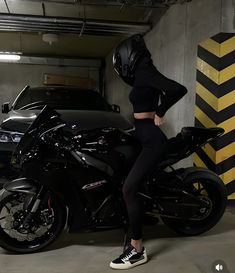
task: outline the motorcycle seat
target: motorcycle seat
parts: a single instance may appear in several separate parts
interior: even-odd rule
[[[195,136],[204,137],[214,137],[222,134],[223,132],[224,134],[224,129],[219,127],[204,128],[202,127],[183,127],[181,130],[181,135],[184,137]]]
[[[180,130],[182,131],[175,136],[177,137],[173,137],[169,139],[168,138],[166,149],[164,154],[159,162],[158,161],[157,167],[163,167],[171,165],[186,157],[194,151],[195,144],[200,145],[207,141],[223,134],[224,133],[224,129],[223,128],[215,127],[210,128],[194,127],[184,127]]]

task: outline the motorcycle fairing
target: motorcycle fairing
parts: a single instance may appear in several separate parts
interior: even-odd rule
[[[6,183],[5,183],[3,187],[6,191],[11,192],[18,192],[30,194],[35,195],[37,192],[37,188],[34,181],[28,178],[24,177],[23,178],[19,178]]]

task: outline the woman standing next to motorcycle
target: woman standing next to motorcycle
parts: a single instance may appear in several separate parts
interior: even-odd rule
[[[126,179],[123,186],[123,195],[127,207],[131,240],[128,248],[116,259],[110,263],[110,267],[116,269],[127,269],[147,262],[147,255],[146,250],[142,245],[142,224],[143,214],[141,198],[138,195],[139,184],[144,181],[145,177],[152,169],[163,153],[167,140],[167,138],[159,127],[163,122],[163,117],[167,110],[187,93],[187,89],[180,84],[167,78],[159,72],[153,64],[150,53],[145,44],[143,37],[137,34],[123,41],[117,46],[113,55],[113,63],[115,70],[122,79],[128,84],[133,87],[129,95],[130,102],[132,103],[134,112],[134,123],[135,127],[134,136],[139,139],[142,145],[142,149]]]

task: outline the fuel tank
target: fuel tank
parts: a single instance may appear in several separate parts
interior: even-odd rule
[[[111,167],[114,172],[112,176],[117,176],[121,178],[125,176],[129,171],[136,159],[142,148],[141,144],[132,134],[115,127],[105,127],[92,130],[79,132],[79,135],[77,135],[78,140],[79,138],[80,151],[92,157],[101,161]]]
[[[74,139],[77,139],[78,148],[73,157],[76,159],[76,154],[84,159],[88,167],[84,167],[80,163],[79,166],[75,163],[74,173],[70,173],[71,178],[74,182],[73,183],[81,194],[84,203],[90,215],[94,215],[99,210],[99,217],[107,219],[107,213],[111,215],[116,215],[117,211],[113,206],[115,206],[111,196],[120,188],[122,183],[136,159],[141,149],[141,145],[137,139],[131,134],[114,127],[105,127],[92,130],[79,131],[79,134],[74,135]]]

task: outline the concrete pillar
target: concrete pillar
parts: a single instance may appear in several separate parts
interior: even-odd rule
[[[229,33],[233,32],[234,34],[235,30],[235,0],[221,0],[221,32]]]
[[[227,186],[229,199],[235,199],[235,113],[235,66],[234,62],[235,56],[235,34],[231,33],[220,33],[200,43],[198,47],[197,68],[196,96],[195,119],[195,125],[199,127],[220,127],[224,129],[224,134],[218,139],[216,139],[202,147],[194,155],[194,164],[198,166],[206,167],[217,173]]]

